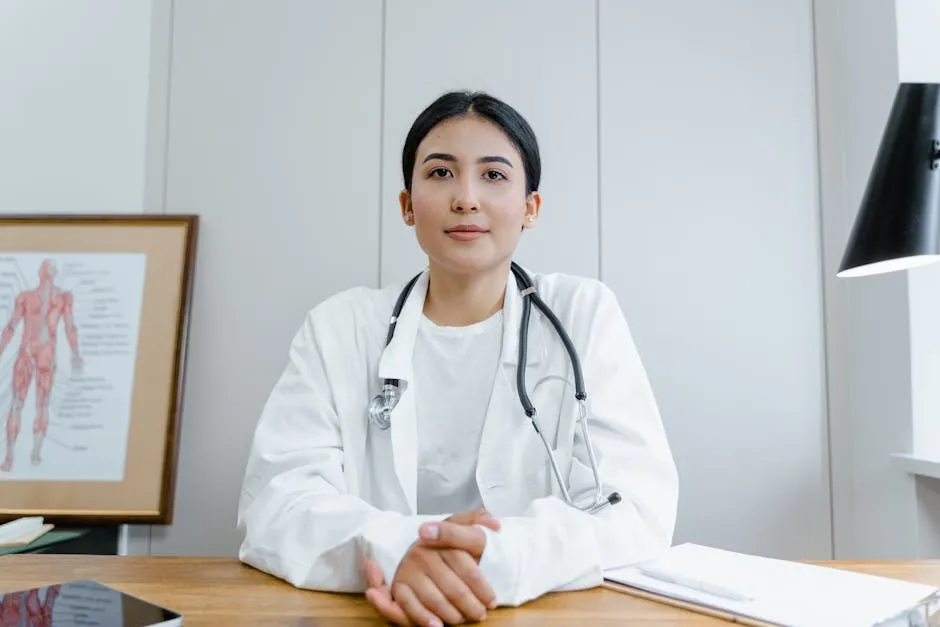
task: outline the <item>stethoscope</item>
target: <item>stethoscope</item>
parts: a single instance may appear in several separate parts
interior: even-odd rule
[[[539,296],[528,274],[513,261],[511,269],[523,298],[519,344],[519,361],[516,374],[518,394],[525,413],[542,442],[549,458],[556,481],[566,502],[573,507],[592,514],[600,511],[606,507],[620,502],[621,498],[617,492],[613,492],[606,498],[602,496],[602,488],[597,464],[587,425],[587,395],[584,388],[583,376],[578,356],[574,346],[559,320]],[[555,457],[538,423],[537,412],[526,391],[525,379],[528,327],[532,302],[549,320],[566,348],[571,362],[575,381],[575,395],[579,409],[579,422],[590,462],[595,483],[594,501],[586,505],[577,505],[572,500],[557,465]],[[389,430],[392,412],[400,400],[399,380],[385,378],[383,384],[382,391],[373,398],[369,405],[370,423],[382,430]],[[423,273],[419,273],[406,284],[396,302],[389,323],[386,340],[386,347],[391,342],[398,319],[408,295]]]

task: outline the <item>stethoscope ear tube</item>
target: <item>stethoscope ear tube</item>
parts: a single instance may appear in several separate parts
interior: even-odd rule
[[[420,277],[422,273],[419,273],[410,280],[400,294],[396,302],[391,316],[389,322],[385,345],[388,346],[393,338],[399,315],[409,294]],[[395,380],[394,385],[398,386],[398,381]],[[386,383],[391,382],[391,380],[386,380]]]
[[[573,343],[558,318],[537,293],[531,280],[525,271],[513,261],[511,268],[523,299],[519,338],[519,355],[517,373],[517,386],[521,402],[527,416],[532,417],[535,411],[534,407],[527,394],[525,380],[525,367],[527,356],[527,346],[529,322],[531,314],[531,304],[533,303],[551,323],[565,347],[570,359],[575,383],[576,399],[585,402],[587,398],[580,361]]]
[[[527,359],[527,345],[529,321],[531,313],[531,296],[535,293],[534,288],[525,273],[517,269],[513,262],[512,269],[518,286],[523,294],[523,298],[518,346],[518,362],[516,370],[517,390],[526,416],[533,420],[533,425],[541,436],[537,423],[534,421],[536,410],[527,393],[525,378],[525,374]]]

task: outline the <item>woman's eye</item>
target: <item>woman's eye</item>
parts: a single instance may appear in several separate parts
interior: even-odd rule
[[[486,177],[491,180],[498,180],[504,178],[503,174],[500,171],[490,170],[485,173]]]
[[[448,170],[444,168],[435,168],[428,174],[432,177],[443,177],[449,174]]]

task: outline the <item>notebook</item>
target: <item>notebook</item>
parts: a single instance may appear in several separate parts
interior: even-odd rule
[[[173,611],[148,602],[92,580],[76,580],[63,583],[23,590],[0,593],[0,624],[4,627],[60,627],[81,625],[88,627],[176,627],[183,624],[183,616]]]
[[[793,627],[900,627],[936,625],[926,616],[940,605],[940,589],[931,586],[822,566],[755,556],[688,543],[674,546],[657,559],[630,566],[605,571],[605,579],[615,585],[607,586],[627,592],[636,591],[638,595],[745,624]]]

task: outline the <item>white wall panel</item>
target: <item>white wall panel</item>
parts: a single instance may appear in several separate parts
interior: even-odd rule
[[[122,0],[103,0],[62,3],[42,0],[8,0],[0,4],[0,173],[0,213],[129,213],[162,211],[164,121],[167,59],[162,52],[169,39],[169,0],[133,3]],[[149,526],[123,526],[121,552],[149,553]]]
[[[820,275],[820,234],[816,173],[812,10],[810,1],[754,2],[743,0],[631,2],[600,0],[600,17],[602,278],[616,290],[627,313],[661,407],[681,474],[680,515],[676,538],[789,558],[823,558],[831,556],[825,404],[824,353]]]
[[[3,0],[0,7],[0,212],[28,212],[135,213],[143,210],[151,39],[151,3],[110,0],[59,2],[51,0]]]
[[[341,2],[210,0],[174,3],[167,203],[169,213],[195,212],[202,215],[180,453],[176,517],[172,527],[153,527],[153,554],[235,554],[239,540],[235,527],[236,505],[253,428],[272,386],[286,364],[289,344],[308,309],[334,292],[356,285],[377,285],[379,233],[378,224],[382,3],[378,0],[345,0]]]
[[[382,227],[381,283],[403,281],[422,269],[428,263],[415,238],[414,231],[402,223],[398,195],[403,186],[401,170],[401,150],[410,125],[418,114],[439,95],[453,89],[484,90],[510,103],[526,117],[539,139],[543,164],[541,192],[543,201],[539,225],[524,235],[516,259],[538,271],[559,271],[597,277],[597,203],[596,52],[594,3],[581,0],[486,0],[462,3],[443,3],[430,0],[387,1],[384,87],[383,172],[381,219]]]
[[[914,479],[892,464],[892,454],[910,451],[912,440],[912,416],[918,415],[922,379],[913,375],[911,366],[920,362],[911,334],[916,321],[909,316],[919,303],[909,302],[909,287],[915,280],[915,273],[903,272],[841,280],[835,276],[867,183],[899,79],[901,42],[895,2],[859,2],[855,0],[830,0],[814,3],[815,20],[822,214],[827,335],[828,391],[834,554],[838,559],[916,558],[921,555],[918,534],[924,531],[917,504],[926,504]]]

